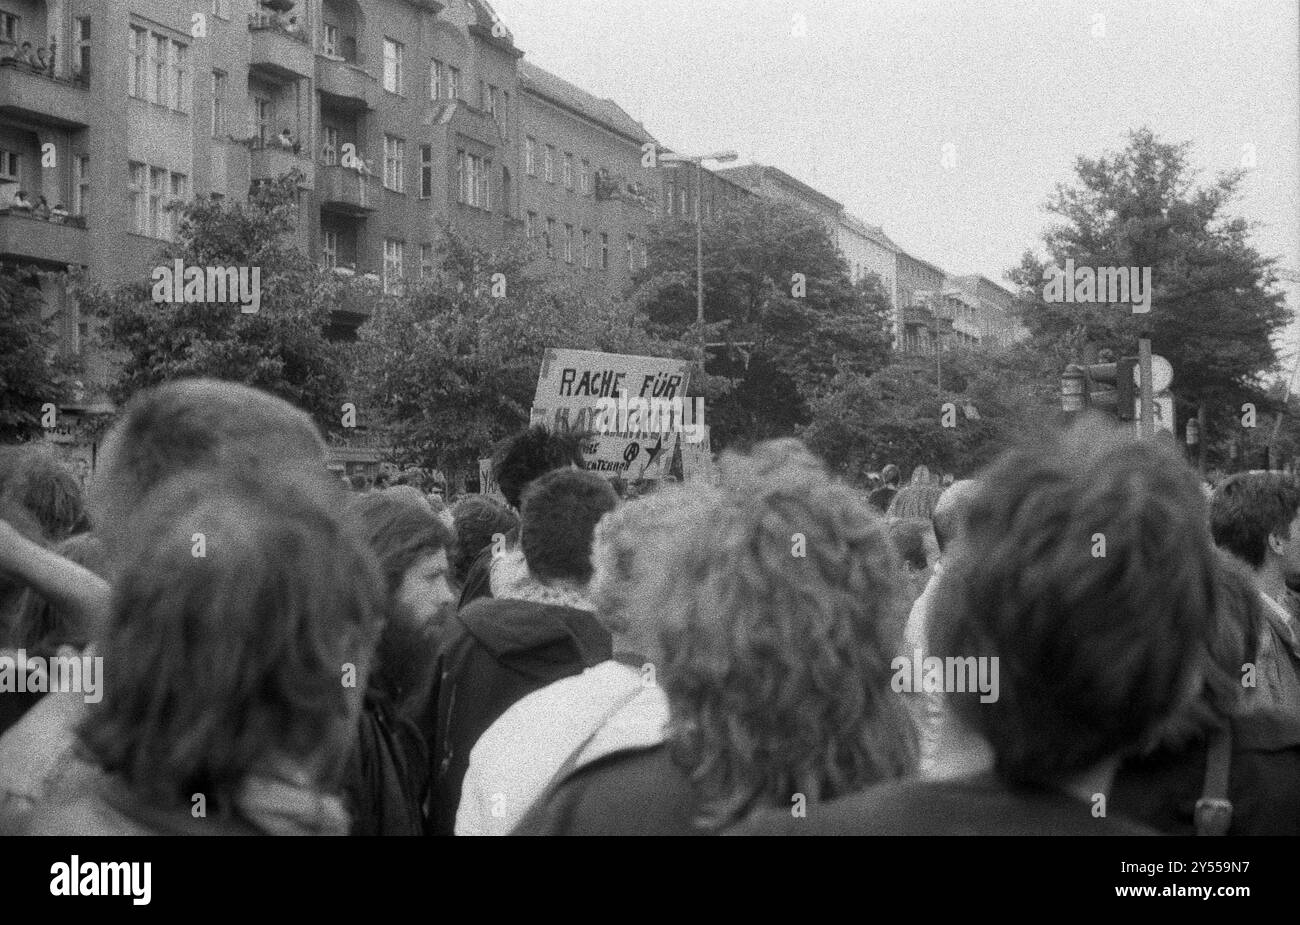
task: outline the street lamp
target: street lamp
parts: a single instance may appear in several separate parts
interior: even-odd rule
[[[701,338],[703,343],[704,306],[702,264],[702,239],[700,205],[702,197],[702,164],[704,161],[729,162],[738,158],[736,151],[727,150],[709,154],[692,156],[668,153],[658,155],[659,163],[687,163],[696,165],[697,186],[694,207],[694,220],[696,233],[697,269],[697,324],[701,326]],[[700,362],[703,369],[703,355]]]

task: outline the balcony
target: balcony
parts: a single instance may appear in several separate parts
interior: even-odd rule
[[[83,265],[87,264],[88,239],[83,217],[69,216],[63,223],[15,213],[6,209],[0,211],[0,257],[28,262],[50,268],[63,268],[69,265]]]
[[[357,65],[336,57],[316,54],[316,88],[328,102],[339,108],[357,110],[377,108],[379,96],[379,84],[375,77]]]
[[[20,65],[8,64],[0,66],[0,114],[10,114],[41,123],[66,128],[84,128],[89,125],[90,101],[87,86],[83,83],[50,76]]]
[[[300,176],[298,183],[299,188],[309,190],[314,187],[315,164],[308,158],[272,142],[264,147],[256,147],[251,151],[250,168],[250,178],[255,181],[260,180],[274,180],[292,171],[297,171]]]
[[[280,24],[263,13],[250,13],[249,27],[251,43],[250,58],[250,72],[274,83],[281,83],[314,76],[314,57],[306,31],[299,26],[292,30]]]
[[[356,170],[336,165],[318,167],[317,173],[317,189],[320,206],[325,211],[356,218],[364,218],[376,209],[381,202],[381,188],[376,176],[359,174]]]

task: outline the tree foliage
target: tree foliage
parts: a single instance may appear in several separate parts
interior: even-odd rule
[[[326,336],[344,284],[314,265],[294,243],[296,180],[290,176],[254,188],[246,204],[224,200],[195,200],[180,208],[178,240],[162,248],[158,265],[170,267],[178,257],[185,267],[258,267],[260,274],[260,310],[244,314],[237,303],[154,302],[151,281],[143,280],[107,290],[87,283],[81,295],[83,308],[102,319],[104,339],[120,361],[110,394],[119,403],[140,389],[182,377],[203,376],[240,382],[271,392],[310,412],[325,429],[339,425],[341,403],[346,400],[346,346]]]
[[[68,365],[56,354],[57,338],[48,321],[42,318],[43,299],[37,283],[38,271],[4,268],[0,273],[0,441],[27,440],[41,433],[43,406],[48,403],[58,405],[66,396]]]

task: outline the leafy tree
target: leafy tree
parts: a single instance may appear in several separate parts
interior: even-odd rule
[[[364,390],[365,410],[386,429],[401,462],[464,472],[528,422],[543,352],[548,346],[661,356],[688,356],[689,348],[651,336],[644,318],[620,300],[595,300],[567,281],[545,277],[536,271],[525,248],[510,244],[494,250],[447,233],[441,242],[439,266],[432,278],[412,283],[403,297],[383,300],[359,333],[356,380]]]
[[[28,440],[41,432],[41,407],[47,403],[59,404],[66,396],[68,364],[56,356],[57,338],[48,322],[42,319],[43,298],[36,284],[38,271],[6,268],[0,274],[0,441]]]
[[[139,389],[182,377],[203,376],[236,381],[267,390],[311,412],[326,430],[339,425],[341,404],[346,400],[346,347],[327,336],[334,309],[340,304],[345,284],[315,266],[293,241],[296,188],[293,175],[254,187],[247,203],[198,199],[180,208],[178,240],[160,251],[160,266],[171,267],[178,257],[185,267],[258,267],[260,274],[260,310],[244,314],[238,304],[176,303],[152,301],[153,283],[146,279],[107,291],[88,284],[81,296],[84,307],[102,319],[105,342],[121,359],[110,395],[120,403]]]
[[[1045,359],[1025,345],[998,350],[944,351],[942,391],[938,386],[934,364],[931,360],[901,355],[896,362],[867,377],[848,374],[835,381],[835,387],[812,405],[812,420],[801,436],[838,472],[850,481],[863,482],[866,474],[892,462],[906,470],[922,463],[934,469],[970,475],[1012,442],[1028,435],[1051,418],[1057,401],[1055,386],[1049,383]]]
[[[876,280],[853,285],[844,261],[819,217],[789,204],[755,197],[731,205],[702,227],[706,335],[710,342],[727,344],[710,362],[709,371],[726,382],[709,384],[715,446],[788,434],[809,419],[809,407],[840,375],[869,375],[889,360],[888,299]],[[654,228],[648,247],[648,268],[638,276],[634,300],[667,335],[697,344],[701,335],[696,322],[696,243],[693,223],[666,220]]]
[[[1270,408],[1262,377],[1274,369],[1277,361],[1272,339],[1291,319],[1280,292],[1275,290],[1275,259],[1263,257],[1248,244],[1249,223],[1226,214],[1243,174],[1239,171],[1222,174],[1208,185],[1198,186],[1188,163],[1189,144],[1163,143],[1146,127],[1132,133],[1126,150],[1094,159],[1078,158],[1074,185],[1059,184],[1045,207],[1062,221],[1044,235],[1050,259],[1059,268],[1071,257],[1076,267],[1150,267],[1153,290],[1150,313],[1133,313],[1127,305],[1044,301],[1045,262],[1027,251],[1013,276],[1030,302],[1023,318],[1037,346],[1063,362],[1093,362],[1096,349],[1110,348],[1116,356],[1136,354],[1139,333],[1149,330],[1154,352],[1170,360],[1175,372],[1172,389],[1183,419],[1204,405],[1210,441],[1221,441],[1234,430],[1244,401]]]

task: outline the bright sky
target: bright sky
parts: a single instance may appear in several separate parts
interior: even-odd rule
[[[1075,157],[1122,149],[1128,130],[1147,124],[1165,141],[1192,141],[1191,162],[1205,180],[1253,155],[1254,163],[1234,210],[1255,223],[1254,246],[1300,273],[1300,16],[1295,0],[697,0],[492,0],[493,6],[531,60],[595,94],[615,99],[663,143],[687,154],[734,148],[742,159],[776,165],[845,204],[850,212],[885,229],[902,247],[955,273],[981,272],[998,281],[1028,247],[1039,251],[1049,216],[1041,207],[1056,182],[1071,179]],[[1291,307],[1300,307],[1300,284],[1287,284]],[[948,143],[956,164],[947,169],[943,155]]]

